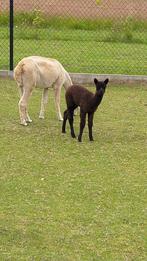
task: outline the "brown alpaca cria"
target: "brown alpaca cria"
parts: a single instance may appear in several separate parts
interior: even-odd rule
[[[109,78],[104,81],[98,81],[95,77],[94,82],[96,86],[96,90],[95,94],[83,87],[78,85],[73,85],[67,89],[66,94],[65,94],[67,106],[67,110],[64,111],[64,118],[62,128],[62,133],[66,133],[66,122],[68,118],[70,126],[71,132],[71,137],[76,138],[73,125],[73,119],[74,111],[79,105],[80,109],[80,131],[78,137],[78,141],[81,142],[82,140],[82,136],[86,121],[86,114],[88,114],[88,119],[89,139],[91,141],[93,141],[92,129],[93,123],[93,119],[94,113],[101,102],[107,85],[109,81]]]

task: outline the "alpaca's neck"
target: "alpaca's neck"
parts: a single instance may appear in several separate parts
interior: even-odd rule
[[[94,95],[92,100],[93,106],[97,108],[100,103],[101,103],[103,96],[104,93],[101,91],[97,92],[99,91],[96,91],[95,95]]]

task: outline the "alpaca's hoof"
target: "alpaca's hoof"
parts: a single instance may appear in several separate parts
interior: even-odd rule
[[[24,121],[20,123],[22,126],[27,126],[27,122],[25,121]]]
[[[82,142],[82,141],[81,137],[78,137],[78,141],[81,142]]]
[[[62,130],[62,133],[65,134],[67,132],[64,130]]]
[[[26,122],[28,123],[32,123],[32,120],[31,119],[27,119]]]
[[[76,136],[73,132],[71,135],[72,138],[76,138]]]
[[[39,115],[39,119],[44,119],[44,116],[43,115]]]
[[[59,118],[59,121],[63,121],[63,118]]]

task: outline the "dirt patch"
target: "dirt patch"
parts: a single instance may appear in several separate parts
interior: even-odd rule
[[[105,18],[116,17],[116,18],[132,16],[136,18],[142,18],[147,19],[147,1],[145,0],[108,0],[100,0],[99,5],[95,2],[99,0],[53,0],[49,1],[45,0],[31,0],[33,1],[28,0],[22,1],[23,0],[14,1],[14,11],[32,11],[36,9],[40,10],[46,14],[52,16],[66,16],[70,17],[71,16],[81,18]],[[4,11],[9,10],[9,0],[2,0],[0,4],[0,10]]]

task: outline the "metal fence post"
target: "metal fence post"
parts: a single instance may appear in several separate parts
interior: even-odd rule
[[[14,24],[13,19],[13,0],[10,0],[10,11],[9,26],[10,37],[9,41],[10,39],[9,45],[10,51],[9,56],[10,54],[9,59],[9,65],[10,71],[13,71],[13,39],[14,41],[13,36],[13,26],[14,28],[13,22]]]

